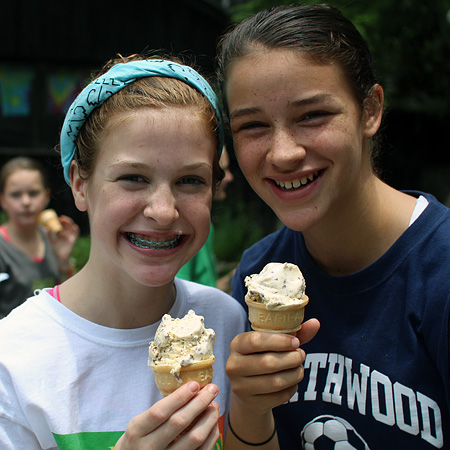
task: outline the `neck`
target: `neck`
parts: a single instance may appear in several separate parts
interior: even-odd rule
[[[137,328],[149,325],[161,319],[164,314],[168,312],[175,302],[176,290],[173,282],[163,286],[153,287],[138,285],[134,282],[124,283],[123,280],[119,281],[111,274],[110,278],[111,282],[106,283],[101,281],[105,277],[95,273],[95,268],[90,267],[89,261],[82,270],[62,284],[60,290],[61,303],[83,318],[100,325],[112,328],[125,329]]]
[[[37,235],[40,235],[38,227],[34,224],[29,226],[20,226],[15,223],[11,221],[7,221],[4,225],[11,239],[15,238],[22,240],[31,240],[35,239]]]
[[[8,221],[4,225],[9,236],[11,244],[31,258],[39,258],[44,256],[45,250],[44,242],[41,234],[37,226],[33,225],[34,226],[25,227],[17,226],[14,222]]]
[[[324,271],[334,276],[350,275],[368,266],[374,262],[386,252],[407,228],[414,208],[416,199],[392,188],[381,181],[377,178],[372,185],[363,190],[352,200],[346,199],[345,205],[339,205],[338,212],[322,223],[304,232],[306,245],[313,258]]]

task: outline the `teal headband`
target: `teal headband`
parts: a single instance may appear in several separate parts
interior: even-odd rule
[[[83,89],[72,104],[65,118],[61,133],[60,142],[61,159],[64,171],[65,180],[70,186],[69,173],[69,168],[75,154],[77,137],[83,125],[93,110],[101,105],[110,97],[128,85],[141,78],[156,76],[179,79],[197,90],[206,97],[214,109],[218,125],[219,145],[218,152],[220,157],[224,143],[224,136],[221,107],[217,97],[206,80],[192,68],[167,60],[141,60],[118,64],[114,66],[107,72],[94,80]]]

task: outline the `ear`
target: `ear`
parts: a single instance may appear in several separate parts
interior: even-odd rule
[[[78,165],[72,160],[69,170],[69,174],[70,184],[76,207],[81,211],[86,211],[88,206],[87,197],[87,181],[82,179],[79,174]]]
[[[376,83],[372,88],[368,96],[364,102],[364,110],[363,114],[364,120],[364,135],[367,137],[371,137],[375,135],[379,128],[381,123],[383,113],[384,97],[384,92],[382,86]]]

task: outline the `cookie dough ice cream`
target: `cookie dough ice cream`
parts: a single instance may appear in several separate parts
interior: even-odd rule
[[[300,270],[296,265],[289,263],[268,263],[259,274],[254,274],[245,278],[245,284],[248,290],[245,300],[249,308],[249,319],[254,330],[261,331],[290,333],[295,334],[301,327],[304,316],[304,309],[309,300],[308,296],[305,294],[306,286],[305,280]]]
[[[205,328],[203,316],[196,315],[192,309],[184,318],[172,318],[169,314],[164,315],[155,335],[154,341],[150,342],[148,365],[154,372],[156,383],[163,396],[168,395],[184,383],[192,380],[198,382],[202,387],[212,381],[213,372],[212,365],[214,361],[213,349],[215,338],[214,330]]]

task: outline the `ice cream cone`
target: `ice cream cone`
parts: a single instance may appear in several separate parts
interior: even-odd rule
[[[305,307],[309,300],[308,296],[304,295],[302,304],[298,305],[291,305],[279,306],[275,308],[267,308],[266,304],[256,301],[254,293],[251,299],[247,294],[244,300],[248,306],[249,314],[249,320],[254,331],[263,331],[277,333],[285,333],[295,335],[298,330],[300,330],[304,317]]]
[[[149,365],[150,369],[153,370],[156,384],[160,392],[163,397],[169,395],[182,385],[190,381],[197,381],[200,385],[201,388],[210,383],[213,377],[213,368],[212,366],[215,360],[214,356],[206,360],[197,361],[182,367],[178,376],[172,372],[174,366],[166,364],[153,364]]]
[[[46,209],[40,213],[38,219],[38,223],[39,223],[48,229],[52,232],[56,234],[60,232],[63,228],[59,220],[56,212],[52,209]]]

